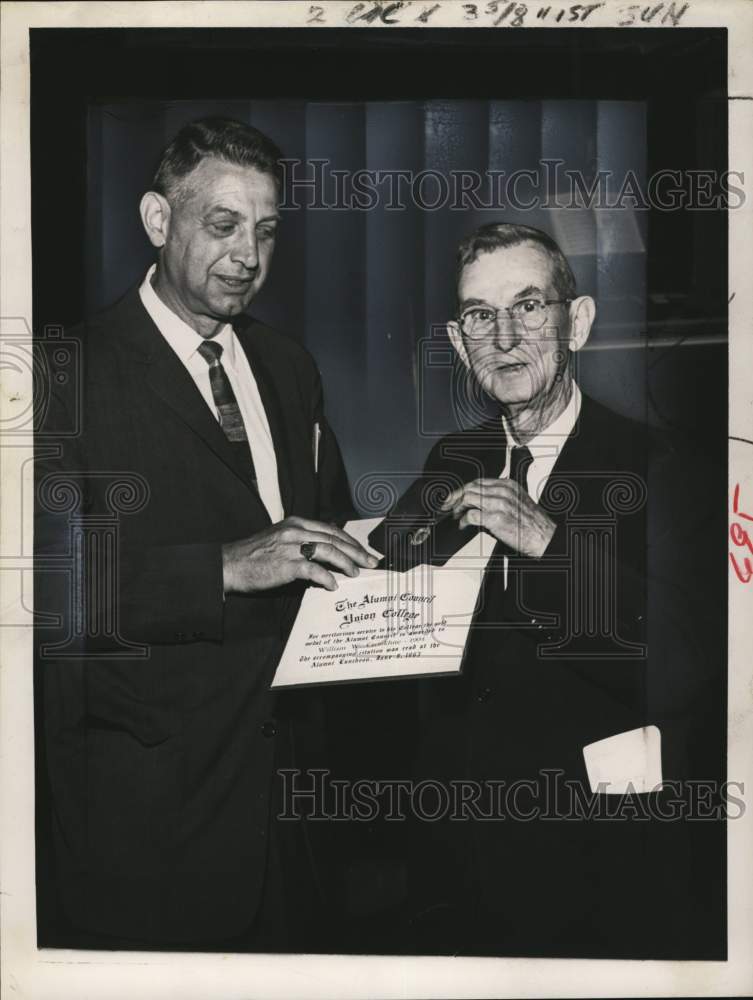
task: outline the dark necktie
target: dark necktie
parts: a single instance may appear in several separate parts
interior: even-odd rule
[[[223,351],[222,345],[211,340],[205,340],[198,348],[199,353],[209,365],[209,374],[214,402],[218,412],[222,429],[227,439],[231,444],[238,460],[244,469],[250,469],[253,480],[257,481],[248,437],[239,406],[229,379],[220,359]]]
[[[533,459],[531,452],[525,445],[520,447],[513,447],[511,451],[509,478],[518,483],[528,493],[526,480],[528,469]]]
[[[509,608],[517,608],[519,601],[519,576],[522,559],[515,550],[499,542],[495,550],[495,555],[506,555],[508,559],[507,586],[506,603]],[[534,457],[526,446],[512,447],[510,458],[509,478],[514,481],[527,493],[527,472]]]

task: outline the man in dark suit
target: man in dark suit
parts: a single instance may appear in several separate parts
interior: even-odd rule
[[[37,609],[59,615],[59,629],[38,628],[38,675],[53,860],[40,855],[40,873],[53,869],[40,895],[40,944],[104,947],[283,949],[291,945],[280,846],[274,825],[273,774],[279,763],[291,764],[291,717],[315,727],[313,699],[280,706],[268,688],[305,584],[336,588],[333,570],[351,575],[374,561],[333,521],[350,508],[349,489],[338,446],[323,414],[320,377],[310,356],[297,343],[249,318],[244,312],[266,279],[275,241],[281,153],[265,135],[236,121],[208,119],[185,126],[168,146],[141,206],[142,222],[158,258],[142,283],[114,306],[70,334],[81,343],[82,377],[63,386],[50,374],[52,394],[39,426],[45,443],[37,455]],[[80,433],[68,438],[63,432],[80,403]],[[48,573],[51,558],[68,572]]]
[[[571,268],[551,236],[530,227],[500,223],[482,226],[458,250],[458,318],[448,325],[451,342],[468,373],[499,406],[499,414],[479,427],[450,434],[435,445],[419,478],[374,536],[397,568],[421,561],[477,568],[483,575],[479,601],[465,652],[462,677],[420,681],[420,735],[415,777],[454,791],[449,809],[439,821],[414,823],[412,914],[405,948],[416,953],[657,958],[723,957],[723,850],[721,825],[701,824],[694,838],[675,803],[685,779],[721,777],[723,677],[718,664],[725,630],[707,599],[707,587],[724,584],[716,531],[723,513],[723,482],[694,457],[582,394],[573,376],[573,357],[587,342],[595,316],[594,299],[577,293]]]

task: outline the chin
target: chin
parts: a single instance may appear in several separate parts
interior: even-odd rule
[[[524,371],[516,376],[497,374],[484,386],[486,392],[503,405],[514,404],[527,404],[536,396],[536,391],[529,378]]]
[[[242,313],[251,301],[251,296],[247,301],[237,297],[233,297],[218,303],[212,303],[214,313],[218,319],[227,319]]]

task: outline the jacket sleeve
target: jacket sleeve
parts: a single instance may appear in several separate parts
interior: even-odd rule
[[[151,643],[181,643],[195,641],[222,641],[224,612],[222,548],[218,543],[148,547],[124,554],[121,560],[119,601],[120,623],[124,637],[133,641]]]
[[[120,519],[119,532],[108,539],[97,532],[106,508],[97,471],[89,469],[84,437],[69,439],[47,434],[37,442],[35,465],[36,487],[35,522],[35,603],[40,613],[60,616],[59,625],[39,629],[45,643],[68,641],[101,652],[123,640],[138,643],[177,643],[207,639],[220,641],[223,637],[223,581],[221,545],[215,544],[148,546],[130,534],[126,518]],[[48,429],[56,418],[64,419],[64,404],[58,399],[50,406]]]
[[[221,545],[215,544],[149,546],[130,531],[128,516],[119,519],[117,533],[107,534],[107,523],[113,502],[137,502],[142,485],[134,474],[109,473],[104,459],[92,459],[88,442],[83,371],[78,379],[60,387],[51,371],[49,392],[38,386],[38,416],[35,428],[35,603],[39,616],[38,639],[49,652],[62,644],[68,655],[87,649],[98,654],[126,643],[177,643],[205,639],[222,640],[224,611]]]

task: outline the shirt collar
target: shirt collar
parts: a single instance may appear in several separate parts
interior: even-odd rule
[[[199,347],[205,340],[163,302],[154,290],[152,279],[156,271],[156,264],[152,264],[140,287],[139,292],[142,304],[161,333],[181,360],[186,365],[195,360]],[[235,367],[235,340],[231,326],[226,323],[212,339],[223,347],[222,362]]]
[[[580,413],[582,402],[582,394],[577,383],[573,382],[573,387],[570,400],[565,408],[559,416],[526,444],[535,459],[537,451],[543,453],[555,446],[558,452],[562,449],[566,440],[572,433]],[[502,418],[503,426],[507,440],[511,446],[515,446],[515,439],[511,432],[506,418],[503,413]]]

